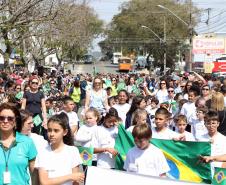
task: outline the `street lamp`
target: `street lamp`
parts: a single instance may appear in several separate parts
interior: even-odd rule
[[[191,23],[192,22],[188,23],[186,22],[172,11],[168,8],[162,5],[157,5],[158,7],[169,12],[173,15],[185,25],[188,27],[190,35],[189,36],[189,61],[190,59],[189,64],[189,71],[193,70],[192,69],[192,43],[193,35],[192,33],[193,29]]]
[[[166,28],[165,21],[166,23],[165,19],[165,15],[164,18],[164,38],[163,39],[150,28],[148,26],[142,25],[141,27],[145,29],[149,29],[160,41],[160,43],[164,43],[165,46],[166,42]],[[166,73],[166,50],[164,50],[164,76]]]

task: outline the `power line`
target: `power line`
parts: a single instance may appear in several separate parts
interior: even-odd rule
[[[220,25],[220,27],[225,24],[226,24],[226,20],[224,20],[224,21],[219,23],[218,21],[217,25],[211,25],[211,27],[204,27],[206,28],[203,27],[202,29],[198,28],[200,29],[195,29],[200,32],[214,29],[219,27]]]

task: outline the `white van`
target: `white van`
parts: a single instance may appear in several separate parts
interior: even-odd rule
[[[121,56],[122,58],[122,53],[120,52],[115,52],[114,54],[113,52],[113,56],[112,63],[114,64],[118,64],[118,60]]]

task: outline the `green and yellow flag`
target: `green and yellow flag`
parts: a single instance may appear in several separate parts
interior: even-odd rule
[[[215,172],[212,182],[213,185],[226,185],[226,169],[224,168],[215,168]]]
[[[162,150],[167,160],[170,170],[167,175],[169,177],[173,179],[181,180],[200,183],[211,183],[211,171],[210,164],[206,164],[199,162],[199,155],[205,156],[209,156],[211,151],[210,143],[206,142],[195,142],[177,141],[167,140],[155,139],[151,139],[151,143],[157,147]],[[118,136],[116,140],[115,148],[119,153],[116,158],[116,168],[122,171],[128,150],[134,146],[133,138],[131,133],[126,131],[124,127],[120,124]]]
[[[94,148],[80,147],[78,147],[80,155],[82,159],[83,163],[83,165],[91,166],[92,164],[93,155],[94,151]]]

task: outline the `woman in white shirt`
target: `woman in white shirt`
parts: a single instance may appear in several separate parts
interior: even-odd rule
[[[161,80],[160,82],[160,86],[158,92],[157,90],[156,96],[159,101],[160,104],[168,100],[168,95],[167,86],[167,82],[165,80]]]

